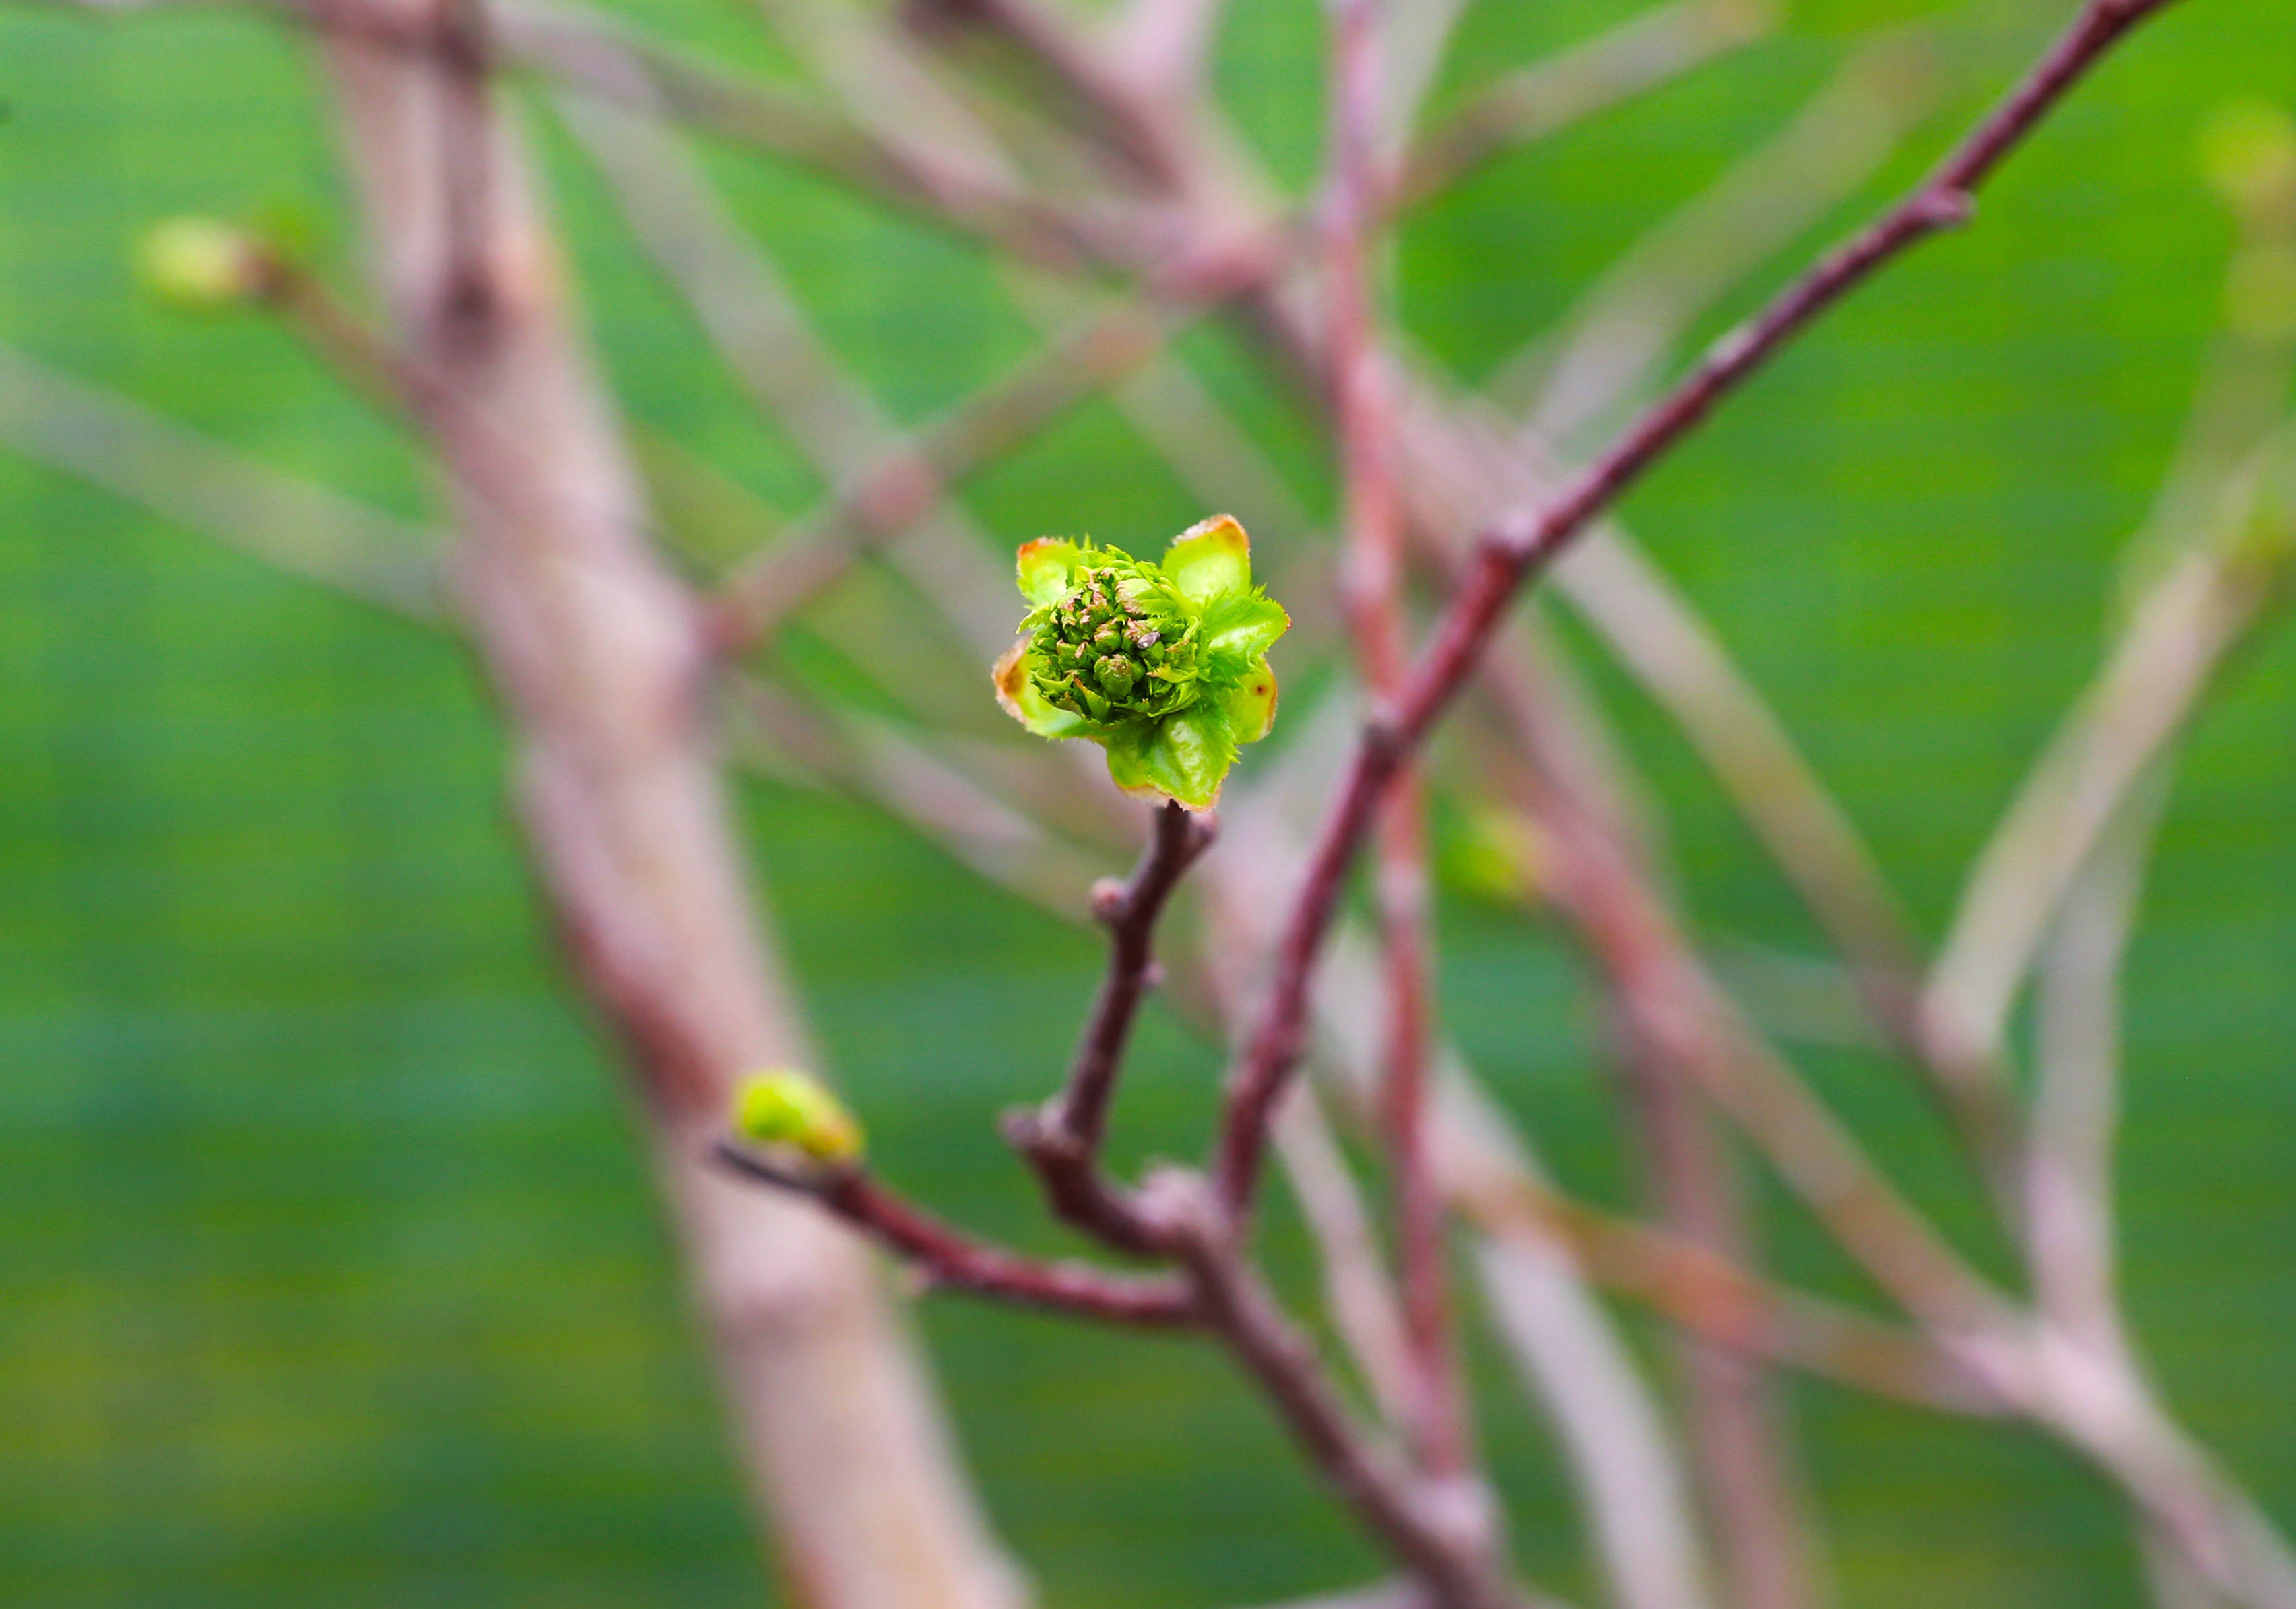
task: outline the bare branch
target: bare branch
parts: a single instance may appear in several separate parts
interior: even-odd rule
[[[1703,1581],[1706,1571],[1678,1456],[1651,1391],[1601,1305],[1587,1292],[1579,1265],[1554,1243],[1476,1234],[1475,1260],[1495,1327],[1530,1392],[1554,1421],[1607,1585],[1621,1609],[1703,1609],[1711,1600]],[[1446,1190],[1463,1213],[1473,1216],[1447,1172]]]
[[[1282,1104],[1274,1121],[1273,1143],[1301,1216],[1315,1241],[1320,1265],[1325,1309],[1382,1416],[1390,1424],[1407,1424],[1414,1407],[1412,1366],[1401,1311],[1365,1203],[1332,1134],[1312,1081],[1301,1080]]]
[[[1303,1047],[1310,974],[1355,857],[1394,777],[1468,677],[1519,587],[1778,349],[1880,267],[1924,238],[1967,218],[1976,187],[2090,67],[2164,0],[2091,0],[2031,73],[1931,176],[1866,231],[1823,259],[1751,322],[1722,339],[1693,372],[1548,504],[1500,521],[1484,537],[1472,575],[1454,595],[1400,697],[1369,727],[1325,821],[1277,956],[1277,972],[1258,1023],[1231,1073],[1213,1174],[1224,1200],[1239,1214],[1249,1210],[1264,1151],[1268,1116]]]
[[[1429,1586],[1440,1609],[1521,1609],[1522,1600],[1489,1556],[1482,1515],[1457,1503],[1456,1487],[1419,1482],[1390,1449],[1358,1424],[1332,1391],[1309,1342],[1285,1316],[1234,1238],[1236,1224],[1200,1175],[1168,1168],[1151,1176],[1143,1186],[1144,1211],[1173,1236],[1193,1280],[1205,1317],[1259,1383],[1318,1469],[1356,1512]]]
[[[1599,1284],[1641,1301],[1693,1334],[1755,1359],[1781,1364],[1885,1399],[1955,1414],[1997,1416],[2011,1408],[1982,1382],[1919,1334],[1804,1293],[1775,1286],[1703,1246],[1571,1202],[1519,1176],[1480,1181],[1462,1200],[1462,1210],[1500,1240],[1560,1244]]]
[[[437,562],[444,543],[439,533],[273,468],[114,393],[66,375],[13,349],[0,348],[0,439],[14,450],[79,477],[284,571],[428,625],[443,621]]]
[[[1395,696],[1406,667],[1402,510],[1395,481],[1392,380],[1381,339],[1373,272],[1382,176],[1380,9],[1374,0],[1341,0],[1331,9],[1329,162],[1322,208],[1323,281],[1346,526],[1342,596],[1355,635],[1357,664],[1375,708]],[[1381,1133],[1391,1178],[1406,1335],[1413,1368],[1413,1409],[1405,1423],[1414,1457],[1431,1474],[1464,1478],[1471,1462],[1465,1414],[1451,1335],[1443,1209],[1429,1170],[1425,1127],[1433,987],[1423,798],[1414,776],[1406,773],[1389,794],[1377,831],[1376,900],[1384,970],[1385,1028]]]
[[[1612,519],[1598,521],[1555,562],[1553,583],[1605,639],[1620,660],[1677,721],[1848,963],[1861,1008],[1882,1034],[1910,1050],[1993,1183],[2011,1186],[2018,1115],[1995,1091],[1939,1077],[1927,1062],[1915,1018],[1921,966],[1917,947],[1894,894],[1855,827],[1712,632]],[[1511,440],[1504,426],[1471,404],[1450,409],[1426,386],[1406,415],[1423,535],[1437,562],[1456,564],[1445,537],[1483,522],[1507,497],[1531,498],[1557,478],[1541,449],[1527,435]],[[1483,678],[1501,707],[1522,715],[1529,661],[1504,644],[1484,661]],[[1616,787],[1580,768],[1569,784],[1593,804]],[[1539,667],[1540,702],[1550,701],[1560,661],[1548,655]],[[1630,822],[1605,803],[1609,833],[1625,845]]]
[[[1088,397],[1118,382],[1154,357],[1185,322],[1205,310],[1201,296],[1174,291],[1154,300],[1131,297],[1116,300],[1055,339],[1022,365],[947,411],[862,473],[802,529],[736,568],[721,587],[715,633],[723,651],[734,652],[768,637],[869,552],[902,536],[939,507],[950,490],[1021,446]]]
[[[1359,1591],[1321,1596],[1265,1606],[1265,1609],[1430,1609],[1425,1589],[1413,1583],[1400,1582]]]
[[[1103,1176],[1098,1161],[1108,1113],[1136,1015],[1154,973],[1153,934],[1165,904],[1190,866],[1213,841],[1213,822],[1168,800],[1156,813],[1151,840],[1131,877],[1123,883],[1104,882],[1094,891],[1095,912],[1111,936],[1109,965],[1063,1089],[1036,1110],[1014,1114],[1007,1122],[1007,1138],[1036,1169],[1056,1211],[1065,1219],[1121,1249],[1142,1252],[1161,1250],[1129,1202]]]
[[[1411,152],[1399,182],[1396,205],[1407,208],[1448,188],[1504,151],[1541,139],[1621,102],[1644,94],[1770,31],[1776,14],[1767,0],[1669,0],[1580,45],[1509,74],[1486,87],[1423,136]]]
[[[1316,525],[1280,472],[1255,445],[1228,407],[1167,347],[1112,390],[1118,405],[1201,506],[1230,510],[1251,532],[1287,538],[1305,534]],[[1081,293],[1043,275],[1013,275],[1009,278],[1022,309],[1048,334],[1089,315]]]
[[[1479,1237],[1478,1260],[1503,1334],[1531,1390],[1546,1403],[1578,1488],[1599,1558],[1623,1609],[1706,1609],[1702,1553],[1671,1435],[1633,1354],[1567,1254],[1554,1244]],[[1273,946],[1281,924],[1280,894],[1293,884],[1306,852],[1304,823],[1326,792],[1347,738],[1345,699],[1328,697],[1325,710],[1229,811],[1222,850],[1209,858],[1204,875],[1215,920],[1210,943],[1221,955],[1264,956]],[[1372,942],[1341,924],[1314,995],[1319,1060],[1344,1101],[1366,1112],[1376,1104],[1378,965]],[[1536,1161],[1509,1117],[1479,1097],[1456,1055],[1447,1053],[1432,1130],[1437,1176],[1449,1201],[1468,1215],[1483,1180],[1536,1174]],[[1227,973],[1218,997],[1232,1024],[1246,1022],[1240,984]]]
[[[1939,100],[1955,57],[1923,27],[1892,29],[1858,48],[1774,136],[1732,164],[1714,184],[1648,232],[1581,294],[1558,324],[1496,368],[1487,388],[1505,407],[1527,413],[1527,431],[1554,450],[1567,451],[1649,382],[1689,325],[1771,257],[1850,196],[1890,159]]]
[[[931,1284],[1011,1304],[1041,1309],[1123,1326],[1152,1328],[1190,1327],[1200,1321],[1188,1286],[1177,1277],[1128,1276],[1075,1263],[1042,1261],[971,1237],[922,1211],[857,1169],[800,1170],[723,1140],[713,1150],[719,1164],[747,1178],[812,1200],[898,1256]]]
[[[2066,891],[2049,941],[2039,956],[2035,1025],[2033,1115],[2026,1159],[2027,1255],[2037,1309],[2046,1320],[2103,1350],[2124,1346],[2116,1292],[2112,1154],[2118,1125],[2120,976],[2141,891],[2144,869],[2167,792],[2166,771],[2158,768],[2150,782],[2139,784]]]
[[[1661,971],[1620,933],[1635,901],[1655,907],[1656,897],[1628,885],[1634,858],[1620,824],[1600,813],[1620,789],[1608,778],[1588,784],[1602,768],[1593,749],[1529,675],[1488,678],[1530,771],[1516,783],[1552,850],[1545,888],[1573,919],[1604,973],[1628,1106],[1639,1137],[1659,1213],[1689,1250],[1734,1266],[1751,1261],[1755,1244],[1741,1206],[1734,1160],[1697,1100],[1695,1071],[1680,1060],[1697,1003],[1681,995],[1666,997]],[[1815,1559],[1790,1459],[1763,1373],[1744,1350],[1718,1345],[1695,1326],[1686,1331],[1680,1350],[1693,1453],[1729,1599],[1748,1607],[1799,1605],[1811,1597]],[[1674,1035],[1654,1030],[1661,1022],[1678,1025]]]
[[[1866,1003],[1883,1028],[1906,1029],[1919,967],[1918,951],[1902,908],[1859,833],[1713,632],[1638,545],[1612,524],[1594,529],[1555,565],[1553,585],[1597,629],[1621,662],[1676,719],[1849,965]]]
[[[873,11],[817,0],[762,0],[762,12],[816,73],[835,89],[854,119],[916,179],[946,214],[1017,255],[1051,266],[1074,266],[1104,251],[1124,226],[1107,208],[1087,218],[1088,196],[1076,207],[1054,208],[1029,189],[1005,143],[900,30],[886,26]],[[1018,205],[1046,226],[1042,236],[1014,235],[1003,218],[980,211],[979,196],[1019,197]]]
[[[1941,1071],[1971,1083],[1990,1080],[2009,1011],[2065,888],[2148,765],[2188,718],[2223,661],[2259,616],[2296,547],[2296,529],[2269,482],[2285,473],[2286,443],[2265,448],[2227,490],[2216,539],[2192,546],[2152,585],[2107,661],[2034,768],[1976,863],[1920,1003],[1923,1039]]]
[[[1471,0],[1414,0],[1413,4],[1383,7],[1378,51],[1385,83],[1378,131],[1378,148],[1385,185],[1380,204],[1382,212],[1391,212],[1395,176],[1402,171],[1426,101],[1436,85],[1459,23],[1470,7]]]
[[[1124,64],[1136,94],[1144,97],[1188,98],[1202,94],[1209,73],[1210,59],[1227,0],[1128,0],[1106,28],[1105,58]]]
[[[810,1061],[747,891],[753,886],[733,836],[693,677],[701,661],[695,611],[644,542],[636,493],[586,352],[561,316],[554,258],[510,126],[488,108],[488,177],[474,261],[491,282],[483,296],[458,297],[448,256],[438,70],[422,57],[332,38],[328,59],[382,282],[413,365],[453,398],[422,415],[456,497],[459,591],[512,723],[519,810],[576,969],[626,1038],[734,1407],[733,1423],[775,1529],[804,1557],[826,1604],[938,1603],[1004,1609],[1024,1596],[969,1499],[925,1383],[856,1242],[795,1203],[758,1203],[695,1163],[695,1130],[717,1121],[734,1077],[763,1063]],[[505,464],[496,451],[507,439],[521,456]]]
[[[725,143],[757,150],[923,220],[1046,267],[1070,272],[1105,247],[1089,221],[1071,216],[1016,182],[965,167],[934,151],[906,149],[884,142],[841,113],[768,83],[734,74],[644,37],[622,21],[565,0],[488,0],[486,52],[489,62],[547,78],[582,96],[689,127]],[[62,4],[98,14],[121,14],[168,5],[242,4],[324,34],[431,60],[441,52],[439,29],[384,0],[62,0]]]

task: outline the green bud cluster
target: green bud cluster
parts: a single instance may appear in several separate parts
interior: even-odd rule
[[[1043,737],[1089,741],[1103,748],[1111,781],[1136,796],[1173,800],[1191,809],[1211,809],[1241,747],[1264,737],[1275,718],[1277,685],[1266,653],[1290,626],[1286,612],[1251,581],[1248,536],[1231,516],[1215,514],[1170,541],[1159,563],[1086,540],[1045,538],[1022,545],[1016,555],[1016,583],[1030,606],[1015,643],[993,669],[993,685],[998,702],[1030,732]]]
[[[1045,611],[1032,635],[1031,682],[1052,706],[1099,723],[1134,715],[1154,718],[1182,709],[1196,698],[1196,628],[1184,601],[1152,567],[1111,552],[1108,562],[1086,571],[1062,602]]]

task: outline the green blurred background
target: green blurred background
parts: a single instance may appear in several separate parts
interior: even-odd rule
[[[74,480],[0,451],[0,1600],[12,1605],[716,1605],[771,1601],[608,1048],[560,973],[502,807],[499,733],[459,649],[236,557]],[[2296,0],[2188,0],[2112,63],[1988,193],[1980,227],[1925,249],[1792,353],[1630,502],[1628,517],[1771,694],[1935,935],[1982,833],[2098,653],[2118,548],[2149,505],[2213,331],[2230,226],[2197,177],[2194,131],[2228,99],[2296,100]],[[2173,1403],[2285,1523],[2296,1517],[2296,642],[2280,633],[2243,663],[2182,764],[2128,981],[2125,1235],[2129,1301]],[[222,13],[106,25],[0,7],[0,338],[316,479],[420,514],[423,479],[403,438],[261,323],[188,324],[140,300],[127,267],[138,230],[169,212],[294,215],[337,265],[353,255],[324,111],[299,44]],[[1238,1604],[1361,1579],[1374,1566],[1219,1363],[1194,1349],[937,1303],[922,1318],[994,1515],[1056,1607]],[[762,784],[743,793],[761,875],[817,1029],[891,1173],[960,1217],[1048,1244],[992,1116],[1047,1085],[1096,971],[1096,948],[864,808]],[[1777,36],[1643,103],[1506,160],[1410,225],[1399,257],[1404,317],[1431,356],[1470,381],[1562,310],[1591,274],[1789,115],[1864,29],[1920,6],[1805,0]],[[2133,1605],[2145,1589],[2117,1500],[2038,1438],[1918,1416],[1799,1385],[1790,1393],[1841,1603],[1878,1608]],[[1027,354],[1033,337],[970,252],[768,168],[712,162],[838,347],[905,420],[924,416]],[[1456,1034],[1570,1183],[1610,1200],[1631,1189],[1611,1130],[1592,1001],[1570,952],[1542,927],[1456,897],[1444,908],[1445,1002]],[[570,142],[537,119],[592,321],[628,410],[792,513],[819,492],[789,447],[758,426],[625,235]],[[1060,529],[1151,541],[1201,513],[1111,407],[1089,406],[968,494],[1000,542]],[[1808,948],[1791,899],[1665,723],[1599,667],[1596,679],[1670,809],[1669,846],[1702,934]],[[1235,0],[1222,44],[1221,86],[1275,170],[1303,183],[1317,160],[1319,20],[1312,0]],[[1995,1260],[1971,1192],[1902,1075],[1872,1057],[1810,1052],[1802,1060],[1913,1189]],[[1495,1366],[1484,1421],[1527,1568],[1586,1599],[1595,1587],[1545,1432]],[[1962,14],[1967,89],[1833,228],[1910,176],[2065,9],[2030,4]],[[1193,1143],[1218,1057],[1160,1018],[1126,1099],[1134,1151]],[[1446,94],[1623,13],[1613,4],[1480,0],[1446,72]],[[630,8],[660,32],[770,71],[759,29],[735,0],[644,0]],[[1310,509],[1329,508],[1326,466],[1293,405],[1233,381]],[[1781,1262],[1819,1283],[1842,1277],[1783,1209],[1772,1223]],[[1200,334],[1191,361],[1232,381],[1236,350]]]

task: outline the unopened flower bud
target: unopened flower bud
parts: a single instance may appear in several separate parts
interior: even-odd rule
[[[754,1143],[789,1147],[820,1163],[842,1163],[857,1160],[864,1150],[860,1126],[838,1097],[811,1076],[792,1069],[777,1069],[747,1078],[735,1095],[733,1122],[739,1136]]]
[[[1142,667],[1127,659],[1112,653],[1100,659],[1095,668],[1095,674],[1102,690],[1111,701],[1120,701],[1128,697],[1142,674]]]
[[[2252,218],[2296,201],[2296,121],[2286,109],[2266,101],[2237,101],[2219,108],[2202,127],[2199,152],[2204,176],[2234,211]]]
[[[180,217],[163,221],[147,231],[138,247],[139,274],[147,290],[160,300],[182,310],[201,313],[222,312],[257,300],[265,292],[270,274],[270,257],[258,239],[234,226],[208,217]]]

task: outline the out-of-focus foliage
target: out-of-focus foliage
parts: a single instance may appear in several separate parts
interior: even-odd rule
[[[0,453],[0,1602],[18,1605],[721,1605],[767,1595],[603,1045],[558,974],[501,808],[498,735],[455,649],[211,548],[83,485]],[[1983,226],[1928,247],[1764,377],[1625,511],[1775,700],[1936,932],[1971,853],[2096,651],[2118,546],[2145,513],[2220,307],[2230,229],[2194,157],[2201,128],[2228,101],[2296,102],[2292,0],[2187,0],[2080,94],[1987,195]],[[2125,1223],[2130,1302],[2175,1404],[2284,1520],[2296,1514],[2296,643],[2284,634],[2246,664],[2182,765],[2129,979]],[[413,513],[422,488],[401,439],[261,322],[188,323],[138,300],[132,243],[166,215],[340,214],[327,127],[299,48],[246,20],[201,12],[105,29],[46,12],[0,11],[0,339],[170,411],[281,464]],[[763,874],[832,1064],[887,1171],[972,1222],[1049,1244],[992,1116],[1047,1087],[1090,988],[1097,951],[863,809],[764,785],[747,794]],[[1058,1604],[1111,1609],[1253,1600],[1357,1578],[1367,1563],[1242,1391],[1201,1350],[939,1305],[926,1318],[996,1515]],[[1776,39],[1494,169],[1412,222],[1399,255],[1404,316],[1429,354],[1470,379],[1539,330],[1644,227],[1785,119],[1860,29],[1915,6],[1813,0]],[[2141,1575],[2113,1499],[2039,1442],[1796,1389],[1842,1601],[1868,1609],[2136,1604]],[[713,167],[839,347],[905,419],[922,416],[1027,354],[1035,334],[972,253],[791,176],[723,160]],[[1462,900],[1444,911],[1445,1005],[1467,1047],[1574,1186],[1623,1198],[1587,994],[1553,936]],[[758,428],[545,119],[540,126],[594,325],[632,415],[791,513],[820,491],[788,446]],[[1079,527],[1135,548],[1202,514],[1110,406],[1093,406],[978,485],[971,506],[1003,543]],[[1669,851],[1704,935],[1808,948],[1792,900],[1664,723],[1597,672],[1670,812]],[[1279,172],[1313,167],[1318,17],[1311,0],[1235,0],[1219,80]],[[1996,1262],[1973,1195],[1902,1076],[1862,1053],[1808,1049],[1805,1063],[1914,1190]],[[1488,1433],[1527,1567],[1570,1590],[1591,1584],[1550,1451],[1494,1369]],[[1155,1018],[1125,1096],[1136,1152],[1194,1147],[1217,1055]],[[1185,343],[1317,509],[1330,502],[1311,430],[1222,334]],[[1484,4],[1470,12],[1447,94],[1621,13],[1612,4]],[[2061,6],[1988,4],[1964,18],[1964,112],[2055,21]],[[762,62],[747,13],[644,0],[648,25]],[[1782,1210],[1779,1259],[1818,1282],[1841,1277]],[[1265,574],[1300,556],[1309,532],[1255,529]],[[1884,177],[1907,177],[1945,124]]]

